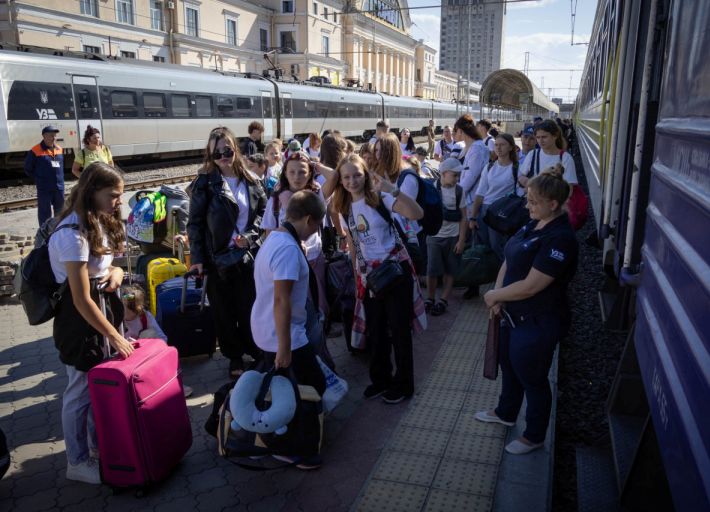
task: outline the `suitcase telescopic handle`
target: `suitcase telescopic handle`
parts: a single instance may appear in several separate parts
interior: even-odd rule
[[[97,289],[99,293],[99,302],[102,315],[108,319],[107,310],[108,312],[105,289],[109,282],[106,282],[98,285]],[[108,337],[104,336],[103,338],[104,342],[103,352],[106,359],[111,357],[111,346]],[[121,336],[125,338],[125,333],[122,321],[118,327],[118,331]],[[121,301],[120,288],[115,291],[116,296]]]
[[[180,312],[184,314],[187,294],[188,279],[192,277],[199,278],[199,273],[197,269],[194,269],[183,274],[183,282],[181,294],[180,308]],[[200,302],[200,311],[204,310],[205,305],[206,293],[206,286],[208,277],[206,271],[203,270],[203,277]]]

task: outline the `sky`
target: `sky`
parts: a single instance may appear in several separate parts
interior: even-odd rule
[[[534,1],[508,4],[505,25],[505,37],[501,67],[524,70],[525,52],[530,52],[528,78],[550,97],[559,97],[566,101],[573,101],[576,96],[587,51],[587,45],[571,45],[571,2],[577,3],[574,36],[574,43],[585,43],[589,41],[597,5],[597,0],[532,0]],[[440,7],[410,9],[410,16],[413,22],[412,35],[439,51]],[[408,0],[409,7],[426,7],[440,5],[443,0]]]

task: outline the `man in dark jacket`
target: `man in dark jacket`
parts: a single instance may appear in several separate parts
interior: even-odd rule
[[[43,140],[28,151],[25,159],[24,168],[26,174],[35,180],[37,189],[38,217],[40,227],[48,219],[59,214],[63,206],[64,200],[64,160],[62,148],[55,143],[59,130],[51,125],[43,127],[42,134]]]
[[[254,121],[249,124],[248,129],[249,135],[247,138],[243,139],[240,145],[240,151],[245,158],[257,153],[264,153],[265,146],[262,141],[262,137],[265,130],[263,125],[259,121]]]

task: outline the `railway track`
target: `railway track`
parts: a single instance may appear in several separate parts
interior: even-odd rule
[[[181,176],[174,176],[162,178],[151,178],[144,180],[132,182],[126,182],[124,185],[124,191],[130,191],[158,187],[162,185],[169,184],[185,183],[191,179],[195,173]],[[0,213],[6,213],[12,211],[35,207],[37,206],[37,197],[0,202]],[[65,197],[69,195],[70,191],[65,194]]]

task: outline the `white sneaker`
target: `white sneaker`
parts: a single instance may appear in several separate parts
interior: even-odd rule
[[[101,479],[99,469],[99,467],[90,459],[86,461],[75,465],[69,463],[67,464],[66,477],[67,479],[92,484],[101,484]]]
[[[516,439],[507,445],[505,448],[506,451],[514,455],[523,455],[531,452],[544,446],[544,443],[529,444],[520,440],[521,439]]]
[[[183,385],[184,397],[185,398],[186,398],[190,397],[193,393],[193,388],[189,387],[191,386]]]
[[[492,414],[487,411],[478,411],[474,416],[475,419],[482,422],[491,423],[498,423],[510,427],[516,423],[514,422],[505,421],[500,418],[494,413]]]

